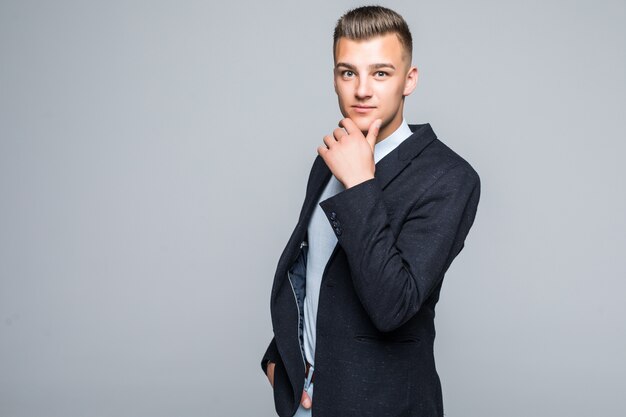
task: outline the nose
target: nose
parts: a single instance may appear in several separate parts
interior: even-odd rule
[[[370,83],[367,78],[368,77],[359,77],[358,82],[357,88],[355,92],[356,97],[359,99],[366,99],[372,96]]]

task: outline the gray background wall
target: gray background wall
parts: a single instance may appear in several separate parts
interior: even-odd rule
[[[338,16],[360,2],[338,1],[316,4],[295,2],[121,1],[0,1],[0,416],[274,416],[271,389],[258,364],[271,336],[269,297],[275,265],[299,214],[308,172],[322,139],[341,119],[332,87],[331,31]],[[466,158],[481,175],[483,189],[477,218],[463,251],[448,272],[438,308],[436,354],[447,416],[607,416],[623,414],[626,371],[626,256],[625,134],[626,10],[625,1],[454,1],[382,2],[405,16],[415,37],[414,61],[420,72],[418,88],[408,100],[405,115],[409,123],[430,123],[442,140]]]

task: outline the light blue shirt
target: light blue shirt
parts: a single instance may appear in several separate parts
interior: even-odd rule
[[[326,265],[337,243],[337,238],[325,214],[319,205],[320,202],[337,194],[346,189],[333,174],[321,195],[314,210],[307,229],[308,241],[306,276],[306,295],[304,301],[304,347],[306,359],[310,364],[314,365],[316,329],[316,320],[322,275]],[[376,163],[394,149],[413,133],[403,118],[401,125],[390,135],[376,144],[374,148],[374,159]]]

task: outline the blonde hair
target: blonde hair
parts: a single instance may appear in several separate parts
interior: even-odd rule
[[[336,47],[339,39],[343,37],[353,40],[366,40],[376,36],[381,36],[390,33],[395,33],[403,47],[410,63],[412,58],[412,36],[405,20],[396,12],[388,8],[380,6],[363,6],[348,11],[342,16],[338,20],[334,30],[333,41],[333,57],[336,58]]]

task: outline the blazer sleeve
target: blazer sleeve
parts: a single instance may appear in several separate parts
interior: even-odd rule
[[[276,346],[275,337],[273,337],[269,344],[269,345],[264,354],[261,361],[261,367],[264,373],[267,375],[267,370],[268,362],[276,363],[279,358],[279,353]]]
[[[465,238],[474,220],[480,195],[480,178],[468,163],[459,163],[440,176],[419,198],[408,214],[396,236],[390,227],[388,213],[380,186],[375,177],[347,189],[319,203],[333,227],[339,243],[345,252],[348,260],[356,293],[376,328],[381,331],[393,331],[413,317],[442,279],[451,262],[463,247]]]

